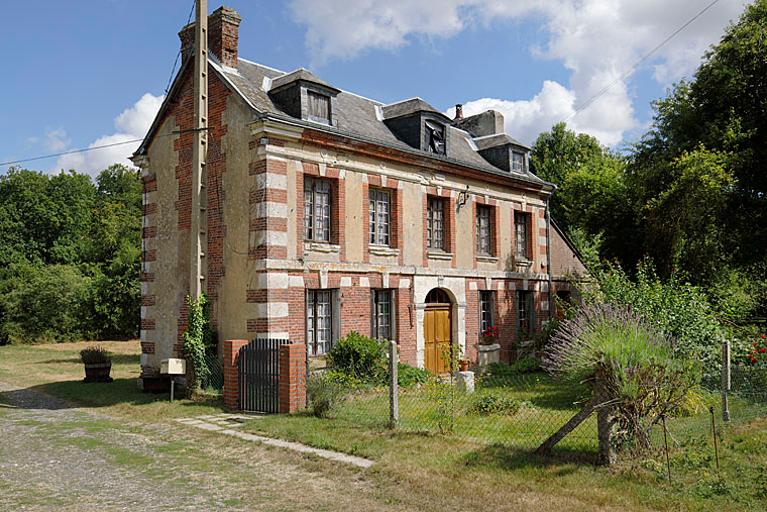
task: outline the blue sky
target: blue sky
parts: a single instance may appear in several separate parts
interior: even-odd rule
[[[704,7],[710,1],[646,0],[640,3],[617,0],[325,0],[257,1],[231,0],[226,4],[241,12],[240,56],[285,70],[308,66],[337,87],[386,102],[419,96],[445,112],[456,103],[465,103],[467,114],[493,107],[506,114],[506,131],[528,143],[541,131],[572,113],[574,107],[629,68],[645,52]],[[177,32],[187,19],[192,0],[79,0],[75,2],[30,0],[4,3],[4,29],[0,34],[0,53],[6,66],[0,83],[0,162],[126,139],[142,134],[161,100],[178,48]],[[663,95],[667,86],[695,69],[705,48],[720,37],[725,24],[743,10],[742,0],[722,0],[627,79],[619,82],[592,107],[574,117],[570,124],[578,130],[594,134],[605,144],[616,147],[637,137],[650,119],[650,100]],[[26,166],[50,172],[67,165],[93,173],[109,161],[123,159],[134,148],[124,146],[90,155],[32,162]],[[211,11],[220,5],[211,1]]]

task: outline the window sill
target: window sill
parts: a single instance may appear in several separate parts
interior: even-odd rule
[[[333,244],[320,242],[304,241],[304,252],[329,253],[340,253],[340,245]]]
[[[487,263],[496,263],[500,260],[497,256],[485,255],[477,255],[476,257],[477,261]]]
[[[390,246],[374,245],[369,245],[368,252],[371,254],[379,256],[398,256],[400,251],[396,248],[388,247]]]
[[[441,250],[437,250],[427,249],[427,257],[430,259],[438,260],[451,261],[453,257],[453,253],[449,253]]]
[[[518,259],[515,261],[515,265],[518,272],[523,272],[529,270],[532,266],[532,261],[525,259]]]

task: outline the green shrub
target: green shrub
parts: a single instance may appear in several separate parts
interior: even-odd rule
[[[517,413],[521,407],[522,401],[500,394],[494,393],[476,394],[471,407],[471,412],[481,415],[490,415],[494,414],[511,416]]]
[[[323,374],[327,379],[349,389],[358,389],[366,387],[367,384],[355,376],[338,370],[328,369]]]
[[[111,362],[111,357],[108,351],[106,351],[102,346],[91,346],[80,351],[80,355],[81,361],[85,364],[102,364]]]
[[[419,384],[425,384],[431,379],[432,375],[430,372],[424,369],[417,368],[404,363],[398,363],[398,385],[405,388],[412,387]]]
[[[90,336],[87,307],[90,279],[82,274],[77,267],[69,265],[57,265],[39,266],[26,263],[12,265],[3,271],[0,277],[0,338],[12,343],[57,342],[78,340]]]
[[[680,281],[675,276],[666,282],[660,280],[650,265],[644,264],[639,266],[635,280],[630,279],[626,273],[614,266],[609,266],[594,273],[600,286],[582,290],[587,303],[594,304],[603,303],[626,306],[643,318],[646,323],[655,326],[664,334],[674,339],[673,352],[675,356],[694,359],[701,362],[704,379],[708,382],[716,383],[720,377],[721,361],[721,345],[726,337],[726,333],[707,297],[701,289]]]
[[[322,374],[314,375],[308,379],[306,389],[313,415],[320,418],[326,418],[335,409],[348,393],[348,388],[339,382],[332,375]]]
[[[331,369],[346,373],[366,382],[378,382],[387,372],[387,365],[386,346],[385,342],[381,342],[352,331],[335,344],[328,355],[328,364]]]
[[[514,362],[509,365],[509,369],[512,374],[532,373],[540,370],[540,366],[541,362],[537,357],[531,356],[527,356]]]

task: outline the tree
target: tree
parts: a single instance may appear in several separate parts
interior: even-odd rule
[[[533,146],[531,154],[531,165],[537,176],[557,184],[557,189],[551,200],[552,217],[567,233],[577,238],[589,237],[602,240],[600,251],[603,258],[632,259],[636,253],[631,242],[636,238],[627,235],[635,225],[630,193],[627,189],[624,177],[625,164],[623,158],[602,147],[594,137],[584,134],[578,134],[568,129],[564,123],[557,123],[551,131],[540,134]]]

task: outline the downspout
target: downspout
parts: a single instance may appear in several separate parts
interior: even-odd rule
[[[553,273],[551,259],[551,238],[550,233],[551,227],[550,204],[549,204],[551,195],[546,200],[546,235],[547,261],[548,283],[549,316],[549,321],[551,321],[554,313],[553,284]]]

